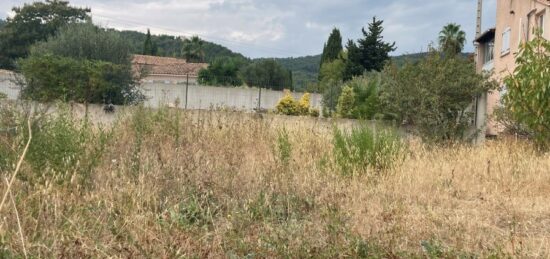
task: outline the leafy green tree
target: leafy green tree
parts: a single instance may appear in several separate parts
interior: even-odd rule
[[[339,29],[335,28],[334,28],[331,33],[326,44],[325,45],[323,49],[323,53],[322,53],[320,66],[321,66],[326,62],[330,62],[334,60],[339,58],[339,56],[343,49],[342,42],[342,38]]]
[[[327,85],[325,84],[330,81],[334,82],[338,82],[342,81],[345,65],[344,61],[341,59],[336,59],[334,60],[329,62],[325,62],[321,68],[319,74],[322,87]],[[326,90],[323,87],[322,90]]]
[[[355,103],[354,112],[351,118],[360,119],[367,119],[371,120],[382,114],[382,109],[381,111],[380,105],[381,75],[379,72],[372,72],[362,76],[354,78],[347,83],[348,86],[352,88],[355,95]]]
[[[115,104],[131,103],[140,101],[142,97],[137,87],[137,81],[132,70],[130,53],[128,45],[118,34],[97,27],[90,23],[71,24],[63,28],[53,37],[49,38],[47,42],[39,43],[32,48],[30,56],[20,61],[20,68],[26,82],[23,87],[22,95],[26,98],[46,102],[57,100],[69,101],[70,100],[88,103],[101,103],[110,101]]]
[[[1,19],[0,20],[0,30],[5,26],[6,22],[5,20]]]
[[[74,101],[86,103],[103,103],[106,101],[110,101],[115,104],[125,104],[137,100],[140,94],[134,86],[130,76],[129,71],[125,66],[102,61],[81,59],[51,55],[32,55],[21,61],[20,68],[25,78],[26,82],[22,92],[22,97],[25,98],[43,102],[49,102],[57,100],[64,101]]]
[[[207,69],[202,69],[199,73],[199,83],[205,85],[212,85],[216,86],[220,85],[227,86],[241,86],[243,83],[239,73],[240,68],[244,65],[241,59],[227,57],[223,57],[216,60],[209,65]]]
[[[466,34],[462,29],[461,31],[461,26],[454,23],[450,23],[444,26],[439,35],[439,42],[440,48],[442,52],[451,55],[455,55],[461,53],[464,47],[466,40]]]
[[[541,149],[546,150],[550,149],[550,53],[550,41],[543,38],[539,32],[537,36],[532,41],[522,44],[516,58],[516,62],[517,66],[512,74],[505,78],[505,84],[507,89],[507,93],[504,98],[505,107],[510,111],[514,119],[520,123],[526,125],[534,134],[536,143]]]
[[[57,30],[67,24],[83,22],[90,19],[89,15],[90,9],[84,8],[77,8],[69,6],[69,2],[57,0],[47,0],[44,2],[35,2],[31,4],[26,4],[22,7],[13,7],[14,17],[8,18],[4,28],[0,32],[0,68],[9,69],[14,69],[16,59],[27,57],[31,45],[40,41],[44,41],[50,36],[54,35]]]
[[[361,51],[357,45],[353,40],[349,40],[346,46],[347,54],[347,58],[345,59],[345,63],[344,70],[341,78],[345,81],[351,80],[355,76],[362,75],[364,71],[364,67],[361,64]]]
[[[131,67],[131,53],[127,42],[123,39],[115,32],[97,27],[91,23],[82,23],[78,24],[71,24],[61,28],[55,36],[51,37],[45,42],[38,43],[31,48],[31,54],[36,55],[52,54],[53,55],[67,57],[84,60],[85,59],[103,61],[127,66]]]
[[[390,59],[389,53],[396,50],[395,43],[388,43],[383,41],[383,35],[382,37],[383,29],[383,20],[378,20],[374,16],[373,22],[368,25],[368,33],[363,27],[362,31],[364,38],[358,40],[358,46],[360,50],[361,56],[361,64],[366,71],[380,71],[384,68],[386,61]]]
[[[144,44],[143,50],[143,54],[146,55],[156,56],[157,54],[157,47],[154,41],[152,40],[150,31],[148,28],[146,38]]]
[[[204,41],[197,36],[192,36],[194,37],[184,39],[183,43],[182,54],[185,59],[189,62],[196,63],[200,63],[205,61]]]
[[[471,130],[471,124],[474,115],[471,109],[474,99],[480,94],[497,87],[494,83],[488,80],[487,76],[476,73],[475,66],[471,60],[459,56],[447,57],[442,57],[441,53],[434,51],[426,58],[416,63],[407,63],[400,70],[393,66],[387,66],[384,72],[381,97],[384,112],[393,115],[398,123],[413,126],[416,132],[426,140],[438,142],[447,141],[460,141],[467,137],[467,133]]]
[[[250,64],[242,69],[241,73],[242,77],[248,86],[255,86],[277,90],[292,89],[291,80],[288,71],[282,67],[279,63],[272,59],[263,59]]]

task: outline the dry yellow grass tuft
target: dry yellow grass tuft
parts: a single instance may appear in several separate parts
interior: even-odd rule
[[[78,166],[91,164],[80,160],[67,172],[69,180],[56,181],[58,173],[47,166],[40,171],[54,178],[34,182],[22,176],[11,186],[23,230],[25,247],[19,234],[15,211],[6,207],[1,218],[0,233],[0,257],[23,256],[23,246],[33,257],[151,257],[155,258],[284,257],[453,257],[461,256],[500,257],[550,257],[550,157],[536,153],[528,142],[510,140],[492,141],[483,146],[429,147],[411,140],[404,162],[390,171],[355,177],[343,176],[332,157],[331,124],[309,118],[259,117],[237,113],[202,112],[198,114],[165,109],[157,111],[137,109],[112,126],[112,133],[98,162],[93,167],[87,181],[82,181]],[[278,139],[283,128],[288,132],[289,159],[285,163],[280,156]],[[36,171],[27,161],[22,168],[23,176],[35,175]],[[12,171],[4,170],[1,177],[9,177]],[[91,141],[87,144],[91,150],[96,144]],[[0,194],[7,189],[3,183]]]

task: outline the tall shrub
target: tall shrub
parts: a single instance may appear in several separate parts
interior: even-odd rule
[[[347,118],[351,118],[354,113],[355,99],[355,94],[352,87],[348,86],[345,86],[342,90],[342,92],[339,97],[337,106],[336,111],[337,109],[337,115],[340,117]]]
[[[443,57],[439,52],[431,52],[428,57],[414,64],[408,63],[401,69],[391,66],[386,67],[382,94],[383,108],[385,113],[393,114],[395,119],[400,123],[412,126],[418,134],[426,140],[438,142],[445,141],[459,141],[465,139],[472,125],[473,115],[473,106],[475,98],[481,94],[496,87],[494,83],[488,80],[487,76],[476,73],[475,66],[472,61],[458,56],[454,57]]]
[[[392,168],[402,159],[403,152],[405,147],[397,133],[390,129],[382,129],[377,131],[369,126],[363,126],[354,129],[349,133],[342,131],[335,127],[333,132],[334,156],[336,162],[340,167],[342,171],[345,175],[355,175],[368,173],[370,169],[377,172]]]
[[[53,37],[49,38],[47,42],[40,43],[33,47],[29,57],[19,62],[20,69],[26,80],[22,93],[23,97],[45,102],[56,100],[71,101],[69,100],[91,103],[111,102],[115,104],[120,104],[138,102],[142,100],[143,96],[139,91],[137,86],[139,77],[136,72],[132,70],[131,57],[128,45],[117,33],[99,28],[90,23],[83,24],[73,24],[63,28]]]
[[[534,134],[537,145],[543,149],[550,149],[550,42],[542,37],[540,32],[537,37],[529,42],[523,43],[516,58],[517,67],[512,74],[505,78],[505,82],[507,89],[507,93],[504,99],[504,104],[511,112],[514,118],[519,122],[527,126]]]

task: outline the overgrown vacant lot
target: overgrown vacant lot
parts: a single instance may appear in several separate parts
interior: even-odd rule
[[[391,166],[366,166],[364,161],[346,160],[335,154],[334,131],[316,125],[314,119],[273,119],[233,113],[204,113],[199,116],[180,111],[165,109],[154,111],[138,108],[109,127],[88,126],[82,121],[76,121],[67,114],[34,122],[32,144],[1,212],[0,243],[2,257],[34,257],[211,258],[238,258],[293,257],[337,258],[350,257],[391,258],[522,257],[550,257],[550,158],[534,151],[530,144],[514,140],[491,141],[481,147],[464,146],[432,147],[410,140],[404,140],[398,155],[391,156]],[[21,129],[16,133],[0,133],[0,168],[3,182],[0,192],[4,196],[7,184],[29,135]],[[19,115],[4,111],[0,123],[26,127],[26,120]],[[342,161],[352,163],[343,167]]]

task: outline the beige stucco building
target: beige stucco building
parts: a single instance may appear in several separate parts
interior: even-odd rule
[[[479,72],[484,71],[492,72],[492,77],[502,84],[504,78],[515,70],[515,54],[518,52],[520,44],[533,38],[535,30],[541,30],[545,39],[550,39],[550,0],[497,0],[496,26],[481,34],[475,41],[478,45],[477,62],[477,68]],[[506,90],[505,85],[500,85],[504,88],[500,91],[494,91],[489,93],[487,99],[487,112],[489,119],[487,126],[487,135],[497,135],[499,132],[499,128],[491,118],[494,110],[500,103],[501,96]]]

